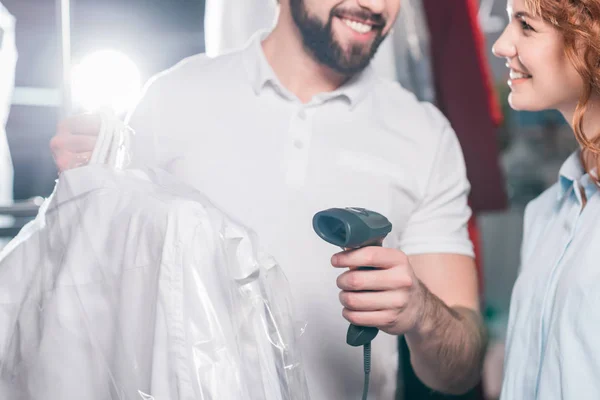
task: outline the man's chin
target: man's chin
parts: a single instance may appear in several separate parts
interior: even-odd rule
[[[340,64],[345,66],[350,69],[358,68],[363,70],[365,66],[368,65],[372,57],[371,52],[371,47],[369,46],[347,45],[343,47],[338,47],[341,51],[337,58],[340,60]]]
[[[337,63],[333,70],[339,74],[349,76],[357,74],[361,72],[369,65],[369,61],[365,62],[359,63]]]
[[[348,56],[352,53],[369,54],[376,39],[365,41],[358,40],[346,37],[340,39],[338,34],[335,41],[337,45],[341,49],[343,49],[344,55]]]

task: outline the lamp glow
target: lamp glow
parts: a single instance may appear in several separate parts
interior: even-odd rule
[[[72,81],[73,101],[88,111],[97,111],[103,108],[110,108],[116,113],[125,112],[135,105],[141,92],[141,78],[139,70],[131,60],[121,53],[111,50],[104,50],[92,54],[83,59],[80,63],[74,66],[72,72]]]

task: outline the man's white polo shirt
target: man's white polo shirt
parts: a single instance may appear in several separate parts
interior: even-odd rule
[[[384,244],[409,253],[449,253],[474,255],[466,227],[470,212],[467,202],[469,188],[461,149],[452,128],[440,112],[431,105],[419,103],[414,96],[396,83],[380,80],[369,67],[335,92],[319,94],[305,105],[282,86],[267,62],[260,44],[266,33],[256,34],[245,48],[213,59],[199,54],[154,77],[129,122],[138,135],[134,141],[134,166],[161,166],[206,195],[220,208],[257,233],[266,249],[281,265],[292,287],[299,325],[306,324],[302,340],[304,364],[313,400],[349,399],[360,398],[363,382],[362,349],[347,346],[345,337],[348,324],[341,315],[336,278],[342,271],[331,268],[330,257],[339,250],[318,238],[312,228],[312,217],[318,211],[333,207],[365,207],[386,215],[395,227]],[[381,332],[373,344],[371,390],[372,399],[394,399],[397,374],[397,339]]]

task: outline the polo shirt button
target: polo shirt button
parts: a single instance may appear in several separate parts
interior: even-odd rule
[[[303,121],[306,117],[306,111],[304,110],[300,110],[298,114],[299,118],[303,119]]]
[[[304,147],[304,143],[300,140],[295,140],[294,143],[294,147],[296,147],[298,149],[302,149]]]

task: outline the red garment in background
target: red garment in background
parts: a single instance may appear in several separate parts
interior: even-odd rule
[[[497,144],[497,130],[502,118],[485,52],[485,40],[477,19],[477,4],[475,0],[422,0],[430,34],[432,65],[436,93],[437,105],[449,120],[458,137],[464,153],[468,177],[472,186],[470,202],[475,213],[505,209],[507,205],[504,178],[499,162],[499,150]]]

